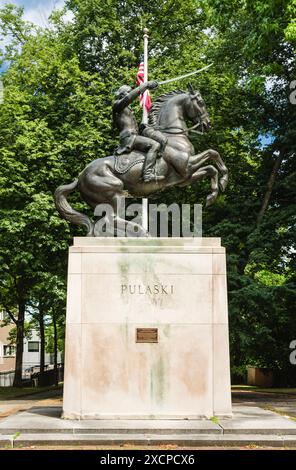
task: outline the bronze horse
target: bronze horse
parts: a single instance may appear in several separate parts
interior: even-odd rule
[[[141,152],[135,151],[125,155],[118,156],[114,155],[97,159],[88,164],[75,181],[69,184],[58,187],[55,193],[55,203],[58,211],[62,217],[70,222],[87,227],[87,236],[98,236],[95,224],[88,216],[74,210],[67,201],[67,196],[76,189],[80,190],[81,198],[94,209],[100,204],[109,204],[113,207],[112,222],[113,226],[118,226],[131,228],[131,222],[120,219],[117,210],[119,199],[128,194],[135,197],[145,197],[172,186],[187,186],[207,176],[211,178],[211,192],[207,197],[207,205],[212,204],[218,196],[219,186],[224,191],[228,181],[228,171],[222,159],[217,151],[209,149],[195,155],[194,148],[188,137],[189,130],[199,128],[199,132],[209,131],[210,127],[210,119],[203,99],[200,93],[189,86],[189,93],[177,90],[161,95],[154,103],[149,114],[149,125],[161,131],[167,138],[168,142],[162,155],[156,162],[156,174],[165,177],[161,180],[144,183],[142,177],[142,172],[144,156]],[[147,236],[147,232],[140,225],[132,224],[137,226],[138,236]],[[193,123],[193,127],[188,129],[186,121]],[[121,162],[128,161],[124,169]]]

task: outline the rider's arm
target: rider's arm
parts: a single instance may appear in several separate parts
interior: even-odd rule
[[[147,84],[141,84],[140,86],[130,91],[125,97],[120,100],[117,101],[115,105],[117,111],[120,111],[130,104],[141,94],[145,92],[147,88]]]
[[[149,81],[147,82],[142,84],[138,87],[130,91],[125,97],[120,100],[116,102],[115,106],[117,112],[120,111],[133,102],[139,95],[144,93],[147,89],[153,89],[157,87],[157,82],[153,81]]]

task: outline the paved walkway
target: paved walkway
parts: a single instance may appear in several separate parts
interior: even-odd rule
[[[0,420],[7,417],[20,411],[24,411],[29,409],[33,406],[40,405],[49,406],[58,405],[62,404],[62,389],[56,389],[34,394],[14,399],[8,400],[0,400]]]
[[[92,445],[96,448],[116,448],[120,446],[135,448],[143,446],[149,446],[155,448],[166,448],[162,446],[173,446],[172,448],[234,447],[239,448],[252,447],[275,448],[296,448],[296,413],[296,396],[291,395],[255,392],[235,391],[233,395],[233,418],[214,420],[126,420],[91,420],[77,421],[60,419],[62,408],[62,390],[52,390],[14,400],[0,401],[0,447],[51,448],[61,447],[66,448],[88,448]]]
[[[296,395],[282,394],[269,392],[265,393],[258,391],[236,391],[232,393],[233,403],[239,403],[243,404],[247,406],[258,406],[263,408],[272,410],[280,414],[285,415],[296,418]]]

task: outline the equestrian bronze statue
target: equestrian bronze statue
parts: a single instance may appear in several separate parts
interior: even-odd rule
[[[76,180],[69,184],[60,186],[55,192],[55,201],[56,207],[62,217],[71,223],[86,226],[88,236],[99,236],[96,223],[87,216],[73,209],[67,200],[67,196],[75,190],[79,190],[83,200],[94,210],[100,204],[110,204],[113,209],[110,222],[113,226],[132,227],[131,222],[120,219],[117,210],[121,197],[128,195],[135,197],[146,197],[173,186],[183,187],[209,176],[211,183],[211,192],[207,197],[206,206],[212,204],[218,196],[219,188],[224,192],[228,181],[228,171],[218,152],[210,148],[197,154],[188,137],[191,130],[199,133],[208,132],[210,128],[210,119],[202,96],[189,85],[189,92],[177,90],[159,96],[152,106],[148,116],[148,125],[141,125],[139,130],[129,105],[133,100],[147,89],[157,88],[157,82],[150,81],[133,90],[129,87],[123,86],[118,90],[113,108],[113,120],[120,133],[120,144],[113,155],[97,159],[88,164]],[[142,226],[137,225],[138,236],[147,236],[146,230]],[[187,122],[192,123],[192,128],[187,126]]]
[[[157,87],[157,82],[149,81],[132,90],[130,86],[124,85],[116,92],[116,99],[113,108],[113,125],[119,129],[120,133],[120,145],[117,149],[115,154],[119,155],[130,152],[133,150],[139,150],[145,154],[145,159],[143,169],[143,182],[157,181],[164,179],[164,175],[156,175],[155,170],[156,159],[160,151],[163,151],[168,139],[159,131],[152,129],[152,135],[149,135],[149,126],[141,125],[141,136],[139,133],[138,126],[132,110],[129,105],[141,94],[142,94],[148,89],[153,89]]]

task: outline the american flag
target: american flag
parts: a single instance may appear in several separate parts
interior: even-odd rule
[[[148,90],[144,92],[146,93],[141,94],[140,97],[140,106],[143,107],[145,106],[147,113],[149,113],[151,106],[151,99],[149,91]],[[138,69],[136,80],[137,85],[140,86],[143,82],[144,84],[144,61],[142,58]]]

